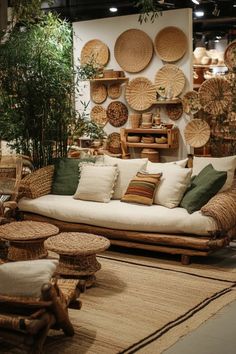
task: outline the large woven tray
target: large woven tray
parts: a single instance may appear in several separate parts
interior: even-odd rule
[[[236,41],[234,41],[228,45],[225,51],[224,56],[224,62],[226,66],[227,66],[229,70],[235,70],[236,68]]]
[[[178,28],[173,26],[168,26],[170,27],[166,27],[160,31],[158,33],[155,38],[154,42],[154,46],[156,53],[163,61],[170,62],[174,62],[178,60],[183,57],[187,49],[187,38],[183,31]]]
[[[144,32],[140,30],[136,29],[131,29],[122,33],[117,39],[115,44],[114,53],[116,59],[121,68],[126,71],[135,73],[139,72],[145,68],[149,63],[152,57],[153,53],[153,46],[152,41],[148,35]]]
[[[113,101],[115,102],[111,102],[107,108],[107,116],[110,124],[115,127],[120,127],[124,125],[127,122],[128,118],[128,110],[124,103],[123,103],[119,101]]]
[[[131,108],[138,111],[142,111],[150,108],[152,105],[156,100],[156,89],[155,87],[149,79],[143,77],[139,77],[130,81],[128,85],[126,86],[125,97],[127,101]]]
[[[179,96],[183,90],[185,85],[185,78],[184,74],[181,69],[176,66],[172,64],[166,64],[156,73],[155,80],[156,89],[160,96],[169,98],[173,98]],[[160,89],[163,88],[164,90]]]
[[[210,137],[210,128],[207,122],[204,121],[200,119],[194,119],[188,123],[185,128],[184,133],[186,143],[193,147],[198,148],[204,146],[208,141]]]
[[[97,39],[93,39],[93,40],[88,41],[83,47],[81,51],[80,60],[80,61],[82,65],[86,64],[91,63],[95,64],[100,67],[103,67],[108,63],[109,59],[109,49],[106,44],[102,42],[103,41]]]
[[[199,94],[200,102],[203,108],[206,112],[216,116],[228,111],[231,107],[232,97],[232,91],[229,82],[223,78],[218,77],[212,78],[207,80],[203,82],[199,89]]]
[[[95,122],[96,123],[101,126],[105,126],[108,120],[107,114],[105,109],[101,106],[96,105],[96,106],[93,107],[90,113],[91,120]]]
[[[93,101],[93,102],[98,104],[102,103],[106,100],[107,96],[107,89],[105,85],[101,83],[93,83],[91,86],[91,97]]]

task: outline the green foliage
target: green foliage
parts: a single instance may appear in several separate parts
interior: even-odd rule
[[[143,22],[151,21],[153,23],[158,16],[162,15],[162,8],[159,4],[157,0],[135,0],[134,2],[135,6],[139,8],[140,10],[139,21],[142,25]]]
[[[43,0],[12,0],[13,16],[13,17],[16,22],[20,22],[31,21],[40,17],[43,15],[41,8],[41,7]],[[50,4],[54,1],[49,1]]]

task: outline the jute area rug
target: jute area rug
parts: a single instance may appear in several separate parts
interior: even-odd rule
[[[212,258],[208,261],[202,260],[189,266],[183,266],[178,262],[172,259],[164,258],[160,259],[107,251],[98,257],[103,268],[97,273],[96,285],[81,295],[83,305],[81,310],[70,310],[70,317],[76,332],[74,338],[66,338],[60,332],[52,331],[45,345],[45,354],[85,354],[108,354],[127,353],[157,354],[161,353],[181,337],[194,329],[228,303],[236,299],[235,285],[236,281],[236,252],[231,250],[228,255],[228,263],[220,258]],[[20,351],[1,344],[0,353],[20,353]]]

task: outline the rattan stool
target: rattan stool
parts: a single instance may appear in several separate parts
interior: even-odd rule
[[[96,260],[96,253],[104,251],[110,246],[110,241],[104,237],[96,235],[76,232],[64,232],[49,238],[45,241],[44,245],[46,249],[57,253],[60,257],[58,271],[61,276],[73,278],[77,278],[85,280],[85,286],[89,287],[93,285],[96,278],[94,274],[101,268],[101,264]]]
[[[45,258],[47,256],[47,252],[44,247],[44,240],[50,236],[56,235],[59,231],[58,227],[45,222],[25,221],[20,221],[2,225],[0,228],[0,239],[6,240],[10,242],[10,246],[8,252],[8,260],[13,261],[33,260],[41,258]]]

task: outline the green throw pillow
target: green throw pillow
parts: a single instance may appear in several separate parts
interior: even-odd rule
[[[206,204],[223,186],[227,178],[227,172],[223,171],[218,171],[213,168],[212,164],[208,164],[195,178],[192,179],[190,188],[186,192],[180,204],[180,206],[186,209],[190,213],[200,210],[202,206]]]
[[[52,186],[52,194],[63,195],[73,195],[76,191],[78,184],[80,176],[79,164],[82,162],[95,162],[95,158],[89,158],[80,159],[68,158],[59,158],[54,161],[54,165],[55,167]]]

